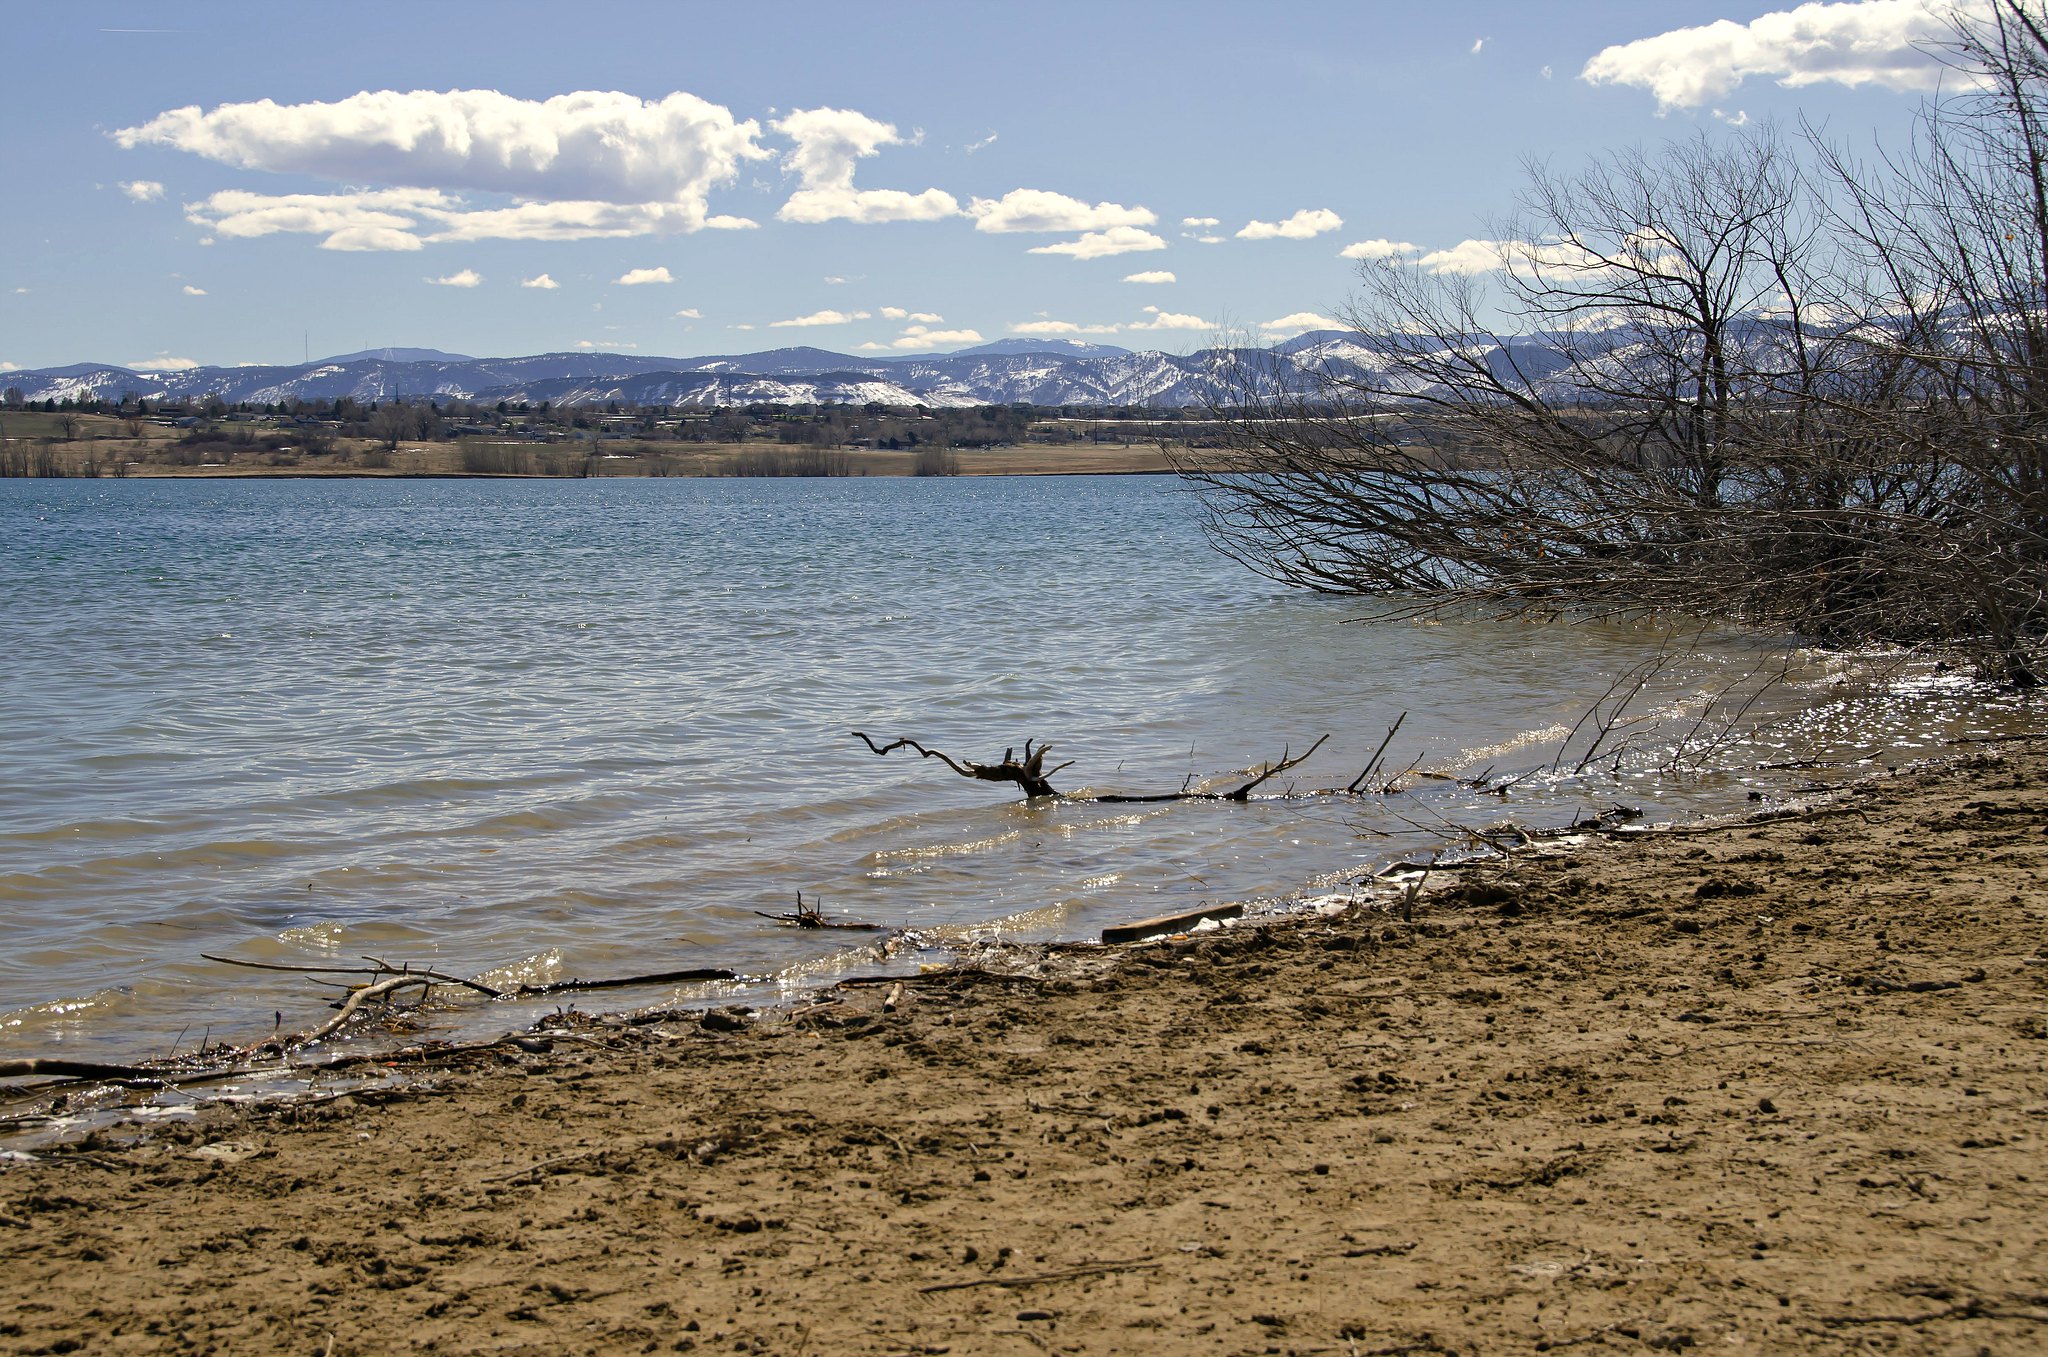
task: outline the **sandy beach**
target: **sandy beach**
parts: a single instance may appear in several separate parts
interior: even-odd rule
[[[2020,1353],[2048,1344],[2048,890],[2048,744],[2012,743],[1860,782],[1820,809],[1719,827],[1639,834],[1432,876],[1423,895],[1265,929],[1225,929],[1114,949],[1010,952],[988,968],[837,989],[785,1014],[564,1015],[549,1032],[419,1063],[408,1088],[246,1108],[212,1105],[152,1133],[104,1135],[0,1162],[0,1349],[9,1352],[503,1352],[1461,1354],[1558,1350]]]

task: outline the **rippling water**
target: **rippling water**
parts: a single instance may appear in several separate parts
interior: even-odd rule
[[[847,733],[904,734],[978,760],[1032,736],[1055,741],[1062,789],[1159,790],[1226,776],[1328,732],[1331,743],[1274,790],[1347,782],[1406,710],[1390,759],[1443,770],[1538,767],[1606,685],[1660,644],[1647,629],[1520,624],[1348,625],[1356,604],[1282,592],[1206,548],[1188,494],[1160,477],[797,481],[0,481],[0,1053],[144,1057],[202,1037],[244,1041],[324,1015],[304,978],[226,969],[202,952],[300,964],[368,956],[535,979],[724,965],[761,981],[725,990],[756,998],[870,963],[846,935],[784,929],[758,916],[815,897],[831,915],[914,929],[930,949],[973,936],[1086,937],[1107,923],[1211,900],[1286,895],[1436,842],[1443,820],[1554,819],[1618,799],[1668,814],[1726,809],[1804,776],[1754,763],[1879,746],[1898,754],[2017,719],[1949,677],[1870,685],[1812,656],[1763,706],[1783,718],[1767,735],[1715,751],[1704,777],[1534,779],[1503,804],[1433,780],[1385,803],[1284,798],[1244,805],[1033,805],[901,753],[878,760]],[[1680,715],[1758,661],[1755,645],[1729,640],[1667,673],[1636,710]],[[441,1019],[446,1030],[514,1022],[503,1009]]]

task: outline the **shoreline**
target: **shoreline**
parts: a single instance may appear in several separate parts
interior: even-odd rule
[[[2048,742],[2033,740],[1849,785],[1827,804],[1787,817],[1649,832],[1445,872],[1414,903],[1185,936],[1013,975],[974,969],[848,986],[759,1021],[679,1012],[600,1021],[566,1009],[548,1032],[474,1052],[405,1086],[252,1106],[215,1103],[138,1138],[100,1135],[0,1165],[0,1245],[16,1283],[0,1301],[0,1351],[183,1350],[218,1343],[264,1350],[994,1352],[1379,1352],[1746,1344],[1757,1350],[2020,1351],[2048,1324],[2048,1162],[2041,1153],[2048,1049]]]

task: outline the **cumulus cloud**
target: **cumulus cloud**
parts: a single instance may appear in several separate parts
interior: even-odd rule
[[[651,268],[635,268],[629,270],[613,281],[615,285],[630,286],[657,284],[672,284],[675,280],[665,265]]]
[[[1923,46],[1941,39],[1947,30],[1942,8],[1917,0],[1853,0],[1849,3],[1815,3],[1764,14],[1746,24],[1724,19],[1605,48],[1584,65],[1579,78],[1593,84],[1617,84],[1644,88],[1656,97],[1660,110],[1701,107],[1727,95],[1751,76],[1775,77],[1782,86],[1797,88],[1829,81],[1852,87],[1872,83],[1892,90],[1932,90],[1944,68]]]
[[[779,220],[802,223],[846,220],[864,224],[943,219],[961,214],[958,201],[936,187],[916,194],[894,189],[855,189],[853,181],[857,160],[876,155],[883,146],[905,144],[896,127],[852,110],[821,108],[796,111],[771,125],[797,145],[785,158],[785,167],[798,175],[802,185],[777,212]]]
[[[904,308],[892,306],[883,306],[878,310],[884,318],[895,320],[905,320],[920,324],[936,324],[943,322],[943,317],[939,314],[927,312],[912,312]]]
[[[742,162],[770,155],[757,142],[758,124],[735,120],[728,109],[680,91],[652,101],[619,92],[579,91],[535,102],[488,90],[363,91],[339,101],[281,105],[270,100],[174,109],[112,135],[122,147],[167,146],[240,168],[311,176],[337,182],[434,191],[474,190],[517,197],[520,207],[476,222],[450,239],[513,238],[569,239],[567,219],[600,217],[599,207],[615,210],[606,235],[700,229],[706,222],[708,192],[735,179]],[[412,222],[382,225],[384,244],[328,248],[394,248],[389,233],[410,229]],[[455,217],[460,204],[445,195],[438,206]],[[519,228],[537,225],[558,234],[528,235]]]
[[[1116,227],[1149,226],[1157,221],[1157,215],[1148,209],[1107,202],[1092,204],[1052,191],[1016,188],[997,200],[975,198],[967,211],[976,219],[975,230],[988,233],[1093,231]]]
[[[1356,242],[1347,246],[1340,253],[1340,257],[1352,259],[1377,260],[1418,253],[1422,247],[1408,242],[1397,242],[1382,238]]]
[[[889,347],[901,350],[928,348],[949,345],[969,345],[984,343],[982,334],[973,329],[934,330],[922,325],[911,325]]]
[[[449,209],[454,202],[438,190],[406,188],[331,194],[266,195],[239,190],[220,191],[183,207],[188,220],[222,237],[252,238],[281,233],[302,233],[323,235],[322,248],[343,251],[374,250],[420,250],[423,242],[412,232],[426,212]]]
[[[1041,319],[1013,324],[1009,328],[1013,333],[1035,336],[1086,334],[1115,334],[1121,327],[1115,324],[1094,324],[1086,325],[1060,320]]]
[[[190,358],[170,356],[166,354],[160,354],[154,357],[121,365],[137,372],[160,372],[189,371],[202,366],[199,362]]]
[[[182,287],[182,295],[196,297],[209,295],[205,289],[193,285],[187,284]]]
[[[849,313],[830,309],[825,309],[803,316],[771,322],[769,328],[797,328],[845,324],[871,318],[869,312],[857,311]]]
[[[1116,226],[1105,230],[1088,232],[1074,240],[1029,249],[1028,254],[1067,255],[1079,260],[1085,260],[1136,252],[1152,251],[1167,248],[1165,240],[1154,233],[1130,226]]]
[[[675,318],[693,319],[702,319],[702,312],[696,307],[682,309],[674,313]]]
[[[1235,234],[1237,238],[1250,240],[1280,238],[1289,239],[1306,239],[1339,228],[1344,220],[1336,213],[1328,209],[1302,209],[1279,223],[1253,220]]]
[[[544,272],[534,277],[521,280],[520,287],[529,289],[552,290],[558,289],[559,285],[549,274]]]
[[[164,185],[160,182],[148,180],[121,181],[118,186],[131,199],[138,202],[153,201],[162,197],[165,191]]]
[[[1137,284],[1168,284],[1177,282],[1176,275],[1170,270],[1151,270],[1132,273],[1125,276],[1122,281]]]
[[[1220,219],[1215,217],[1184,217],[1181,221],[1181,226],[1203,228],[1216,226],[1220,224]]]
[[[1416,261],[1420,267],[1434,274],[1470,275],[1488,272],[1500,267],[1504,251],[1508,245],[1498,241],[1482,239],[1467,239],[1454,246],[1425,253]]]
[[[1152,317],[1146,321],[1131,323],[1123,328],[1136,331],[1151,330],[1212,330],[1216,328],[1211,322],[1194,315],[1164,311],[1157,307],[1148,306],[1142,309]]]
[[[1301,311],[1260,323],[1260,329],[1271,334],[1296,334],[1311,330],[1334,329],[1346,328],[1342,322],[1311,311]]]
[[[707,217],[704,224],[707,229],[724,230],[745,230],[758,229],[759,223],[749,218],[731,215],[720,214]]]
[[[442,277],[425,279],[429,284],[467,289],[477,287],[483,280],[482,276],[472,269],[465,268],[459,272]]]

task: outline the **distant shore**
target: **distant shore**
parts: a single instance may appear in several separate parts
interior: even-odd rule
[[[1434,876],[1412,908],[1384,900],[1332,917],[1098,951],[1010,949],[994,968],[843,987],[792,1011],[749,1018],[678,1011],[607,1021],[566,1012],[546,1032],[422,1066],[410,1089],[253,1107],[211,1102],[139,1139],[100,1139],[0,1166],[0,1350],[526,1351],[903,1353],[1472,1352],[1592,1347],[1809,1352],[2032,1350],[2048,1320],[2048,1179],[2042,1149],[2048,1043],[2048,744],[2034,740],[1859,783],[1815,811],[1608,841]]]
[[[585,451],[575,451],[575,469],[511,472],[463,470],[458,451],[448,445],[409,444],[390,454],[390,465],[372,466],[335,458],[302,458],[290,464],[267,464],[259,460],[186,466],[139,461],[99,471],[100,478],[159,479],[524,479],[547,480],[594,478],[822,478],[794,473],[728,471],[732,458],[775,452],[758,445],[688,445],[641,457],[600,457],[584,472]],[[1154,444],[1090,447],[1005,447],[957,452],[950,476],[1134,475],[1172,474],[1174,469],[1164,450]],[[917,476],[914,454],[884,450],[850,449],[828,478]],[[551,445],[536,445],[544,455]]]

